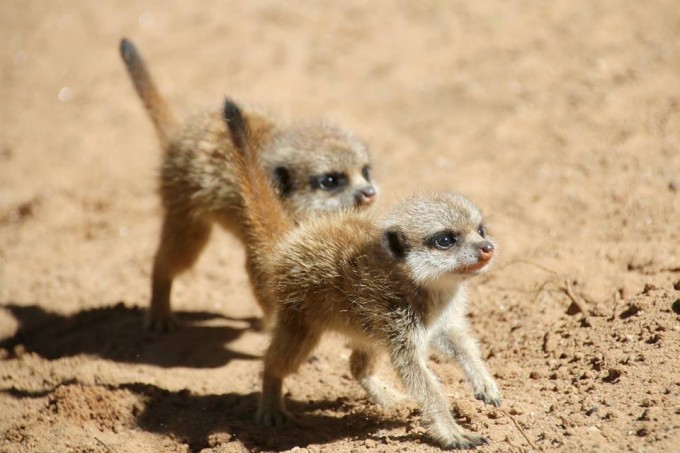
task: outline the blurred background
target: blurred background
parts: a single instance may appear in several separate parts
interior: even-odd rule
[[[224,96],[264,107],[287,121],[326,119],[350,130],[369,144],[381,193],[378,210],[403,195],[431,188],[466,193],[488,214],[490,231],[500,244],[501,257],[495,270],[471,285],[471,316],[485,355],[507,398],[503,411],[478,406],[456,366],[434,362],[464,425],[491,437],[493,443],[483,451],[538,450],[669,451],[680,443],[678,318],[672,308],[680,292],[680,11],[676,1],[457,1],[453,0],[346,2],[123,1],[108,2],[3,0],[0,4],[0,338],[1,428],[10,434],[0,443],[2,451],[55,448],[61,451],[216,451],[283,450],[297,446],[314,451],[336,451],[436,449],[423,441],[417,415],[405,409],[388,415],[373,407],[347,378],[346,349],[341,341],[328,341],[289,385],[292,399],[335,403],[307,407],[313,430],[266,436],[248,422],[259,383],[259,357],[267,337],[249,328],[248,320],[260,316],[244,277],[242,245],[225,233],[217,232],[195,269],[177,280],[172,301],[193,327],[163,338],[141,332],[141,309],[148,304],[150,267],[161,222],[155,181],[161,154],[153,128],[127,77],[117,49],[121,36],[136,43],[159,87],[181,118],[203,109],[218,109]]]

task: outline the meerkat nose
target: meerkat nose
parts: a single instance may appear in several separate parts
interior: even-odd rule
[[[361,189],[356,192],[355,197],[357,204],[368,204],[373,202],[376,195],[376,189],[372,186],[368,186]]]
[[[488,241],[484,241],[484,242],[480,244],[479,251],[479,256],[480,260],[484,261],[488,261],[492,256],[494,251],[494,247],[492,243]]]

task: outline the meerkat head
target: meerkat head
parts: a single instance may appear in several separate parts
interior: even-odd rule
[[[270,143],[270,149],[262,153],[263,166],[268,173],[272,175],[277,190],[287,208],[297,215],[312,211],[329,211],[352,207],[362,208],[372,204],[378,192],[371,178],[370,156],[367,147],[352,135],[336,127],[324,124],[313,124],[286,129],[278,133]]]
[[[491,238],[487,235],[481,212],[471,201],[461,195],[446,193],[437,193],[426,195],[420,195],[405,200],[393,207],[382,223],[383,232],[382,245],[394,259],[402,261],[415,282],[425,287],[438,286],[449,281],[454,282],[485,272],[493,259],[495,246]]]

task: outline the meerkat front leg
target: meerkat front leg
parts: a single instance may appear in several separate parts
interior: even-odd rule
[[[192,222],[167,214],[162,227],[160,243],[155,257],[152,276],[152,292],[150,306],[145,319],[145,327],[149,330],[159,332],[166,332],[176,330],[177,322],[172,313],[170,302],[170,297],[173,279],[180,273],[192,266],[200,254],[209,239],[211,228],[210,223],[197,221]]]
[[[375,370],[377,359],[377,355],[374,350],[359,346],[355,346],[352,351],[350,358],[350,368],[352,375],[362,387],[373,401],[381,406],[385,409],[392,409],[400,400],[404,399],[405,396],[380,380],[375,374]]]
[[[471,333],[469,325],[464,313],[460,313],[455,316],[449,316],[444,322],[439,324],[432,338],[431,343],[439,352],[446,356],[455,358],[462,368],[467,378],[474,390],[474,396],[485,403],[500,407],[502,399],[501,394],[495,381],[489,372],[481,357],[481,353],[477,342]]]
[[[263,386],[259,406],[255,418],[257,423],[269,427],[282,427],[290,421],[295,422],[295,418],[285,409],[282,393],[282,387],[283,379],[288,375],[296,371],[309,355],[318,342],[320,333],[308,328],[290,317],[286,317],[285,313],[280,316],[272,334],[271,342],[264,356]]]
[[[433,373],[427,368],[425,360],[425,339],[412,338],[417,334],[411,334],[409,339],[402,336],[399,340],[395,341],[390,352],[392,362],[398,374],[409,391],[421,404],[422,418],[430,436],[444,448],[459,448],[464,449],[473,448],[488,443],[488,438],[465,431],[457,424],[450,413],[446,399]]]

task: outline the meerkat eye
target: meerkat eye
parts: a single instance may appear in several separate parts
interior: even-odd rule
[[[448,232],[445,233],[441,233],[433,238],[433,244],[437,249],[442,250],[447,250],[458,242],[454,234]]]
[[[371,169],[369,165],[367,165],[363,167],[362,172],[362,176],[368,181],[370,181],[370,177]]]
[[[486,233],[485,228],[483,225],[479,225],[478,230],[478,234],[483,238],[485,238]]]
[[[320,184],[322,188],[330,188],[337,187],[339,180],[333,175],[328,174],[330,175],[326,175],[320,180]]]
[[[328,173],[320,176],[313,183],[315,186],[324,190],[330,190],[338,188],[344,186],[347,182],[347,178],[343,174],[337,173]]]

